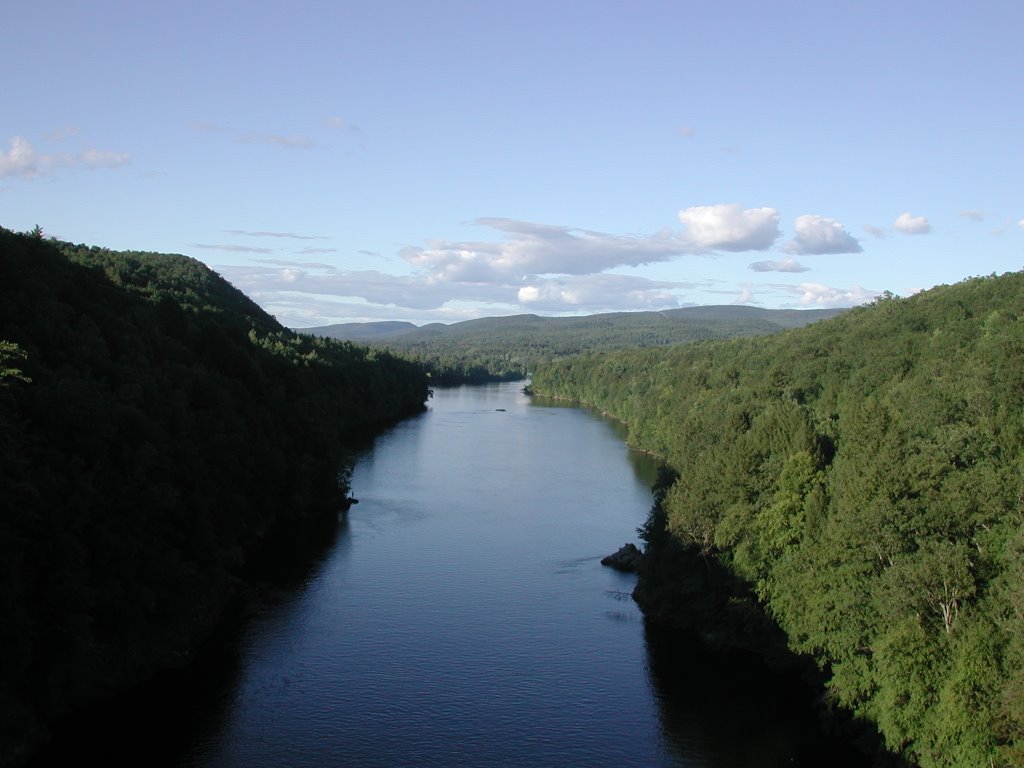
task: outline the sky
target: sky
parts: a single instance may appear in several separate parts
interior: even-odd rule
[[[1024,4],[1017,0],[754,1],[626,0],[337,0],[333,2],[40,0],[8,5],[0,61],[0,226],[108,248],[185,254],[208,264],[291,328],[381,320],[443,323],[508,314],[572,315],[715,304],[746,304],[768,308],[818,308],[859,305],[886,291],[904,296],[932,286],[1024,268]]]

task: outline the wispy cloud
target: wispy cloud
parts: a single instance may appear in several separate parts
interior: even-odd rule
[[[240,245],[232,244],[215,244],[193,243],[191,247],[210,250],[217,250],[229,252],[267,254],[273,253],[274,249]]]
[[[238,131],[214,122],[200,121],[194,121],[188,125],[193,131],[210,134],[223,134],[236,143],[249,144],[260,144],[278,147],[289,150],[310,150],[320,146],[312,137],[302,134],[292,134],[288,135],[261,131]]]
[[[88,148],[77,153],[48,154],[38,152],[29,141],[19,136],[14,136],[9,141],[10,149],[6,152],[0,152],[0,177],[19,177],[26,179],[50,174],[62,169],[70,169],[80,167],[91,169],[114,169],[131,164],[130,154]]]
[[[202,133],[225,133],[229,132],[229,129],[217,123],[206,121],[195,121],[188,124],[192,130]]]
[[[47,140],[58,142],[66,140],[79,134],[80,130],[77,126],[71,125],[66,125],[54,129],[44,134]]]
[[[959,216],[975,221],[983,221],[986,217],[985,213],[982,211],[974,209],[966,209],[959,212]]]
[[[223,230],[224,233],[254,237],[294,239],[303,240],[328,240],[332,238],[326,236],[298,234],[289,232],[255,231],[232,229],[227,230]]]
[[[751,263],[749,268],[757,272],[772,272],[797,273],[809,271],[809,268],[801,264],[793,258],[788,257],[782,260],[773,260],[759,261]]]
[[[316,144],[311,137],[300,135],[285,135],[262,133],[246,133],[236,135],[234,141],[241,143],[251,143],[266,144],[291,149],[307,150],[314,148]]]
[[[339,116],[332,116],[326,119],[328,126],[333,129],[353,134],[362,134],[361,128],[357,125]]]
[[[267,265],[292,269],[313,270],[332,270],[336,267],[320,262],[297,262],[291,259],[258,259],[258,263],[262,265]]]

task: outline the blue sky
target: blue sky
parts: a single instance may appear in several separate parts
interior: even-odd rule
[[[527,312],[549,315],[739,303],[770,307],[853,306],[886,289],[901,295],[971,276],[1024,268],[1024,4],[1017,0],[901,2],[664,2],[587,0],[255,2],[38,2],[8,8],[0,64],[4,73],[0,114],[0,226],[23,231],[37,224],[60,239],[115,248],[188,254],[213,267],[290,327],[372,320],[442,321]]]

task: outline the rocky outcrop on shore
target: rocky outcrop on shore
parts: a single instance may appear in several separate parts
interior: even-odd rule
[[[643,555],[641,551],[632,543],[626,543],[616,552],[607,556],[600,561],[602,565],[608,566],[620,571],[633,573],[637,572],[638,565]]]

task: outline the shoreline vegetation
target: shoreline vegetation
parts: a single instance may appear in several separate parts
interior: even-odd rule
[[[430,386],[424,367],[382,351],[291,332],[203,264],[184,256],[119,252],[45,239],[39,230],[23,235],[0,229],[0,495],[6,512],[0,518],[0,712],[0,765],[21,765],[48,737],[50,725],[61,716],[148,679],[162,669],[187,665],[204,639],[217,628],[226,608],[277,554],[283,533],[298,535],[338,516],[349,502],[350,453],[386,426],[423,410]]]
[[[970,279],[903,299],[890,295],[841,316],[770,336],[584,355],[538,365],[532,376],[532,392],[589,406],[627,424],[630,445],[652,452],[668,464],[650,516],[640,533],[645,545],[636,597],[648,618],[692,631],[710,643],[755,650],[771,658],[794,653],[824,685],[823,707],[849,720],[874,724],[892,755],[923,768],[1020,765],[1024,760],[1024,437],[1024,273]]]

